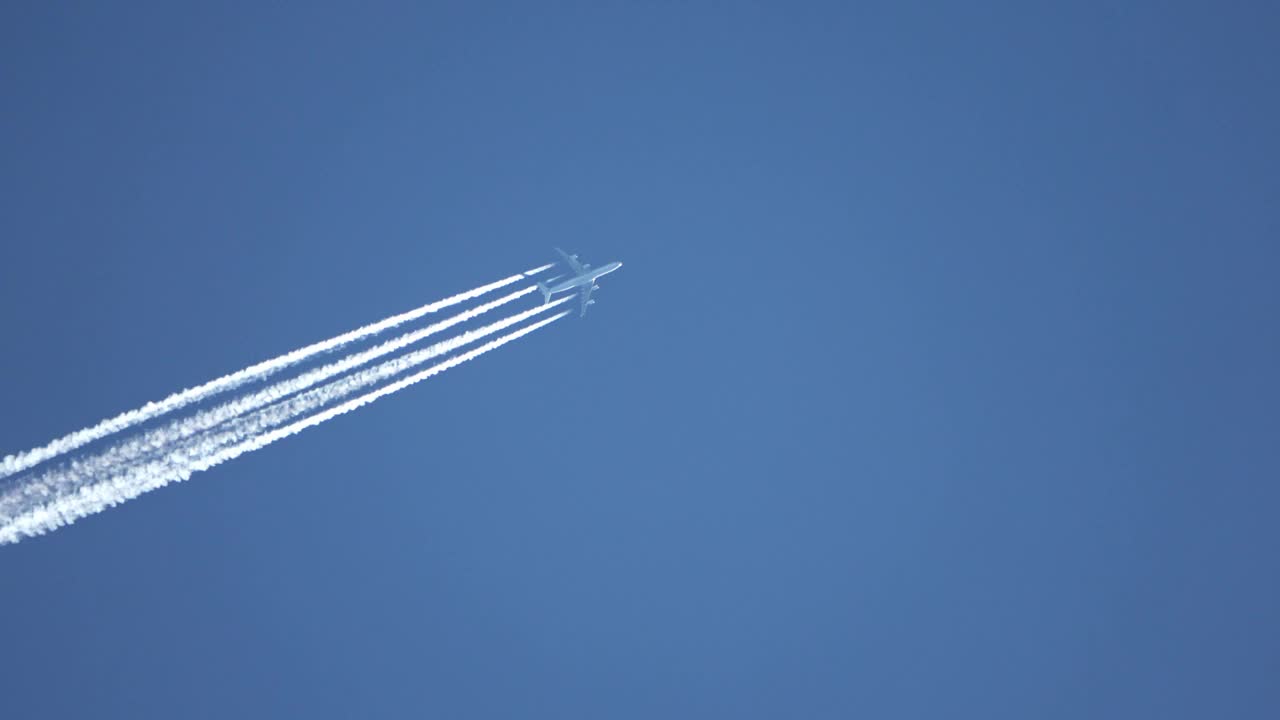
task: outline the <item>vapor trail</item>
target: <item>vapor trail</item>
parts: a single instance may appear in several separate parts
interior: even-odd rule
[[[574,299],[570,296],[522,312],[369,368],[349,375],[266,408],[230,423],[224,436],[232,436],[232,441],[237,442],[241,439],[257,435],[292,419],[318,410],[355,392],[390,379],[424,363],[518,324]],[[209,452],[209,447],[225,444],[226,440],[215,437],[209,440],[209,445],[201,445],[196,452],[202,454]]]
[[[541,328],[567,315],[568,311],[562,312],[500,337],[472,350],[457,355],[438,364],[380,388],[279,428],[252,436],[215,452],[202,454],[177,449],[162,460],[150,463],[125,476],[116,476],[80,487],[73,493],[56,497],[44,503],[30,505],[19,514],[5,520],[0,527],[0,544],[16,542],[23,537],[41,534],[174,481],[186,480],[195,472],[208,469],[365,405],[443,372]]]
[[[71,485],[84,478],[96,477],[124,463],[134,462],[184,439],[311,387],[366,363],[389,354],[532,293],[537,288],[530,286],[423,328],[391,339],[362,352],[356,353],[289,379],[280,381],[184,418],[179,419],[118,442],[96,455],[73,460],[66,469],[55,469],[46,475],[69,478]],[[454,339],[432,347],[420,354],[425,359],[438,356],[460,346]],[[9,499],[0,494],[0,518],[10,503]],[[496,323],[490,329],[480,328],[488,335],[512,324],[500,325]],[[29,493],[41,486],[38,482],[28,485]],[[468,342],[484,335],[471,335]]]
[[[188,480],[190,473],[208,469],[216,465],[290,436],[373,402],[466,362],[565,317],[570,311],[561,312],[508,334],[371,392],[359,396],[316,414],[269,432],[255,436],[244,442],[191,464],[190,472],[179,479]]]
[[[140,408],[128,411],[52,441],[44,446],[5,457],[0,463],[0,480],[21,471],[107,436],[224,391],[264,378],[322,352],[333,350],[354,341],[507,286],[546,269],[550,265],[537,268],[440,300],[278,356],[195,387],[171,395],[158,402],[150,402]]]
[[[182,443],[181,427],[193,419],[177,420],[150,432],[147,441],[121,452],[132,441],[125,441],[94,456],[74,460],[65,467],[55,468],[36,476],[18,479],[12,488],[0,495],[0,526],[31,504],[76,492],[79,487],[103,483],[105,478],[132,477],[138,468],[149,468],[148,462],[137,462],[150,453],[159,452],[164,457],[185,456],[200,457],[319,409],[352,393],[391,378],[416,366],[508,328],[571,300],[572,296],[536,307],[352,374],[242,417],[231,419],[224,426],[188,443]]]

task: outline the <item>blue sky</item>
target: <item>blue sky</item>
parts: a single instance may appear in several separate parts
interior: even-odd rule
[[[0,549],[0,707],[15,717],[1056,717],[1274,717],[1280,708],[1280,576],[1275,567],[1278,451],[1277,210],[1277,10],[1263,3],[1137,3],[1118,8],[1032,5],[671,3],[177,5],[133,2],[128,8],[31,4],[0,9],[0,234],[6,242],[0,269],[0,452],[12,452],[287,350],[549,260],[552,245],[627,266],[604,281],[588,318],[564,322],[366,409],[44,537]]]

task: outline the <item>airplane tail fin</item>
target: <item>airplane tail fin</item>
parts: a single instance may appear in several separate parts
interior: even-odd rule
[[[548,287],[542,282],[537,282],[538,289],[540,290],[544,298],[544,305],[550,302],[551,297],[551,293]]]

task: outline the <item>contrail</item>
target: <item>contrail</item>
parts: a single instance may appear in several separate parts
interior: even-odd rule
[[[170,455],[180,452],[196,457],[208,454],[227,444],[239,442],[304,414],[315,411],[354,392],[389,379],[416,366],[513,326],[573,299],[569,296],[551,303],[535,307],[355,373],[239,418],[233,406],[250,399],[259,406],[286,396],[291,392],[277,392],[277,388],[290,388],[294,381],[285,380],[243,398],[149,431],[138,438],[124,441],[94,456],[74,460],[64,468],[55,468],[35,477],[20,479],[8,492],[0,493],[0,524],[31,503],[74,492],[80,487],[101,482],[106,477],[131,473],[150,454],[171,450]],[[228,420],[226,428],[185,446],[173,447],[183,439]],[[211,418],[220,418],[218,423],[209,422]],[[518,290],[516,296],[526,293]]]
[[[313,386],[377,358],[382,357],[532,293],[536,287],[530,286],[423,328],[394,338],[367,350],[353,354],[290,379],[283,380],[182,419],[176,420],[115,444],[97,455],[73,460],[66,469],[51,470],[47,476],[70,478],[71,485],[84,478],[92,478],[111,468],[139,460],[172,444]],[[456,339],[430,347],[422,356],[423,360],[438,356],[461,346]],[[511,322],[503,321],[459,337],[468,337],[464,344],[510,326]],[[9,504],[8,498],[0,494],[0,517]],[[36,492],[42,486],[39,482],[27,484],[27,492]]]
[[[303,419],[269,432],[254,436],[244,442],[191,464],[190,471],[180,479],[185,480],[189,478],[190,473],[208,469],[216,465],[262,447],[338,416],[359,408],[466,362],[565,317],[571,311],[563,311],[539,321],[426,369],[380,388]]]
[[[21,471],[107,436],[224,391],[264,378],[322,352],[330,351],[362,338],[499,289],[551,267],[546,265],[484,285],[353,330],[335,337],[306,346],[203,384],[171,395],[158,402],[150,402],[140,408],[128,411],[52,441],[44,446],[5,457],[0,463],[0,480]]]
[[[569,311],[562,312],[532,324],[373,391],[279,428],[252,436],[215,452],[203,454],[176,450],[162,460],[123,477],[116,476],[80,487],[73,493],[28,506],[19,514],[6,520],[0,528],[0,544],[16,542],[23,537],[41,534],[174,481],[186,480],[195,472],[208,469],[370,403],[461,364],[563,318]]]
[[[320,409],[357,391],[390,379],[430,360],[461,348],[487,336],[500,332],[573,299],[572,296],[533,308],[413,352],[347,376],[249,415],[230,424],[231,429],[220,438],[211,439],[208,446],[201,444],[194,452],[200,455],[207,454],[210,447],[226,444],[228,435],[235,442],[257,435],[294,418]]]

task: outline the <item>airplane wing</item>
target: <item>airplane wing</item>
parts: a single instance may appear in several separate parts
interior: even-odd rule
[[[564,251],[557,247],[558,248],[554,248],[558,254],[560,254],[565,261],[571,268],[575,275],[581,275],[586,269],[578,260],[576,255],[571,255],[564,252]]]
[[[579,292],[581,306],[580,317],[585,316],[588,306],[595,302],[589,299],[595,286],[593,282],[582,287]]]

